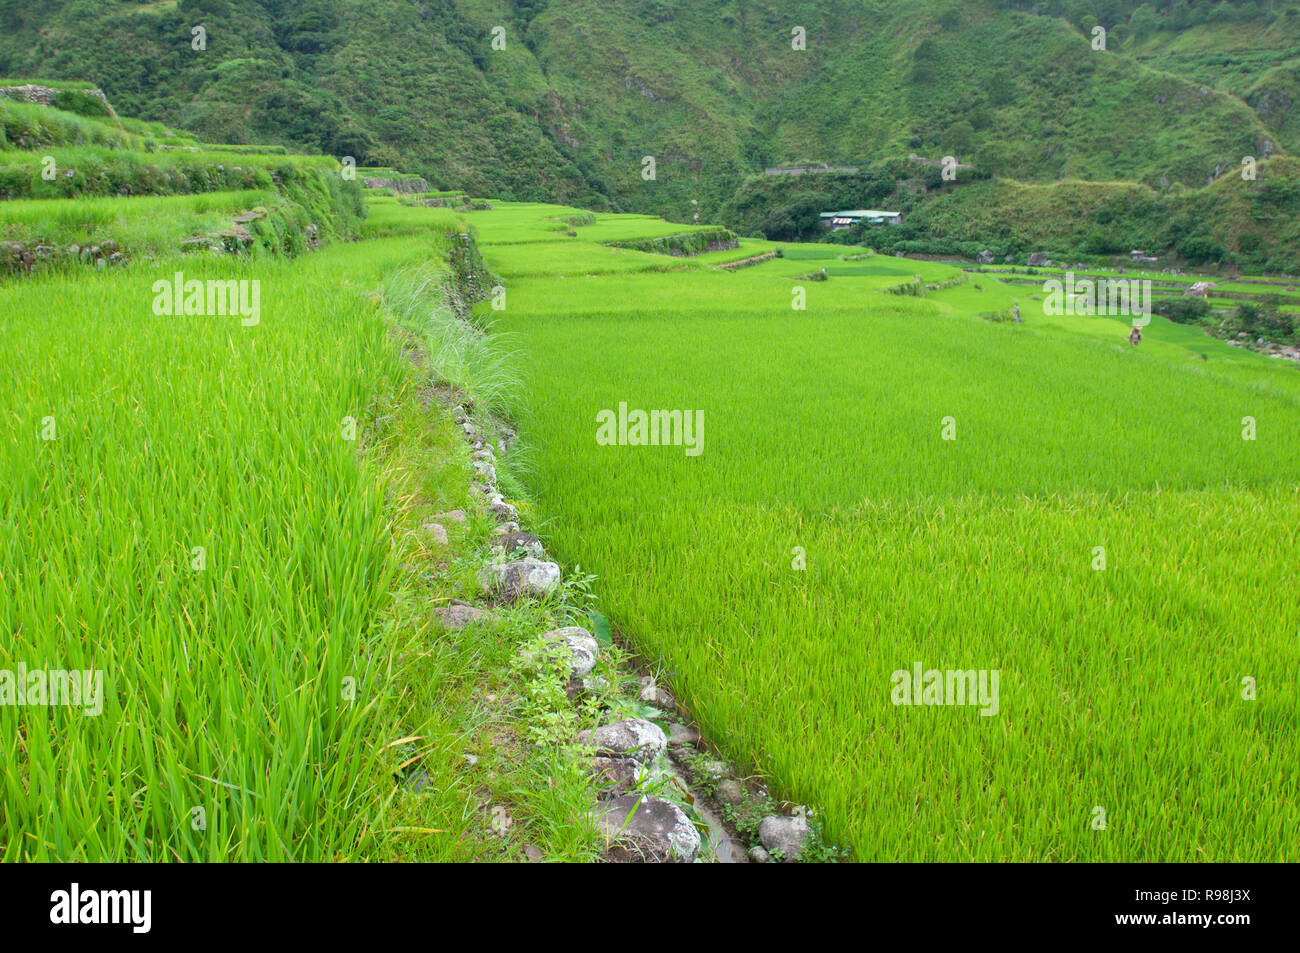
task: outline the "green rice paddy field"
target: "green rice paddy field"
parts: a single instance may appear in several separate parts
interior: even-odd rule
[[[6,358],[0,366],[0,632],[0,669],[44,667],[105,672],[102,717],[84,717],[81,711],[0,706],[0,856],[7,860],[326,860],[350,857],[370,835],[392,781],[379,761],[389,737],[376,709],[392,639],[382,624],[396,570],[384,493],[390,481],[347,435],[348,417],[362,436],[378,395],[394,388],[402,367],[371,292],[390,270],[440,254],[428,237],[336,245],[300,260],[165,262],[124,269],[53,271],[0,286],[0,334]],[[262,282],[260,321],[245,328],[239,316],[156,316],[151,283],[175,268],[204,277]],[[344,679],[350,679],[357,704],[344,700]]]
[[[1156,318],[1134,349],[1119,318],[1043,316],[1025,292],[985,275],[913,298],[884,290],[917,277],[939,286],[959,273],[946,265],[891,258],[841,260],[837,246],[787,248],[785,256],[728,274],[710,267],[739,253],[694,260],[612,250],[586,237],[585,228],[612,230],[611,217],[545,238],[564,208],[502,204],[472,217],[489,265],[506,279],[509,307],[495,317],[527,358],[530,387],[520,427],[541,531],[553,552],[599,574],[603,609],[643,655],[655,663],[723,752],[769,776],[777,794],[819,810],[829,834],[862,860],[1300,860],[1299,603],[1294,586],[1300,550],[1300,371]],[[894,706],[891,673],[914,667],[998,671],[1000,708],[989,718],[972,706]],[[597,414],[620,407],[703,411],[704,452],[692,457],[679,446],[608,446],[596,442]],[[1018,300],[1024,325],[984,320]],[[794,285],[802,286],[807,308],[794,310]],[[828,281],[798,278],[825,266]]]
[[[464,214],[372,195],[359,243],[337,242],[296,260],[181,258],[175,236],[251,204],[260,192],[10,203],[9,225],[74,239],[91,229],[137,237],[138,261],[103,271],[70,264],[0,284],[0,524],[0,669],[26,664],[107,672],[103,718],[0,706],[1,857],[40,860],[197,860],[464,859],[482,854],[473,792],[492,781],[466,775],[462,753],[484,726],[477,712],[455,712],[469,686],[512,657],[513,642],[480,632],[481,671],[449,663],[457,647],[394,607],[424,604],[395,528],[411,498],[446,507],[447,490],[418,490],[423,465],[463,491],[465,462],[450,451],[455,436],[404,415],[398,440],[392,398],[413,373],[394,345],[387,288],[402,274],[429,274],[435,296],[450,233],[472,224],[488,264],[506,285],[505,311],[480,303],[482,323],[502,334],[483,365],[513,390],[514,372],[493,362],[517,351],[523,394],[479,393],[485,404],[518,402],[522,452],[506,466],[532,492],[524,511],[561,561],[597,573],[602,611],[672,687],[711,741],[789,800],[816,809],[829,836],[857,858],[916,860],[1297,860],[1300,842],[1296,564],[1300,548],[1300,372],[1157,318],[1135,350],[1120,320],[1038,314],[1024,289],[937,263],[856,255],[837,246],[784,246],[782,256],[729,273],[715,266],[775,251],[770,241],[684,258],[604,245],[681,233],[662,220],[511,202]],[[261,321],[152,313],[152,282],[182,267],[188,274],[262,282]],[[891,673],[915,665],[999,672],[997,714],[972,706],[894,706]],[[702,454],[677,446],[601,446],[597,413],[620,407],[703,412]],[[529,797],[564,801],[542,812],[553,858],[589,856],[581,783],[552,774],[511,794],[525,824]],[[393,792],[394,746],[420,739],[432,785],[422,800]],[[350,417],[377,441],[360,452],[340,431]],[[386,463],[389,443],[420,447],[412,465]],[[995,320],[1019,300],[1025,324]],[[339,697],[343,680],[354,679],[358,705]],[[920,280],[923,296],[889,293]]]

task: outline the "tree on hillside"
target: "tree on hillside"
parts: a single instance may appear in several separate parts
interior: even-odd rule
[[[818,237],[820,227],[820,214],[822,210],[812,199],[802,198],[790,204],[776,208],[765,218],[760,227],[767,240],[784,241],[804,241]]]
[[[948,127],[943,139],[943,143],[947,153],[956,156],[966,156],[971,149],[974,137],[974,128],[971,123],[965,120],[961,120]]]
[[[919,84],[928,84],[936,78],[936,66],[940,58],[940,50],[938,45],[932,38],[925,38],[916,48],[913,52],[913,68],[911,74],[912,81]]]
[[[1159,20],[1153,9],[1148,4],[1143,3],[1134,10],[1130,18],[1130,31],[1136,39],[1144,39],[1156,31],[1159,26]]]

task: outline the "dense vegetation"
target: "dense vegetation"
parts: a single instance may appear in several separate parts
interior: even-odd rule
[[[1021,261],[1037,250],[1057,260],[1127,255],[1134,248],[1162,255],[1167,252],[1194,266],[1231,264],[1247,272],[1300,272],[1300,162],[1282,155],[1259,165],[1254,181],[1226,175],[1205,188],[1158,190],[1137,183],[1068,181],[1048,184],[1026,184],[1004,179],[945,185],[922,197],[901,186],[885,200],[888,207],[905,213],[902,225],[889,227],[862,226],[833,236],[833,240],[864,243],[880,251],[974,256],[988,248],[998,261],[1008,254]],[[805,209],[804,227],[780,238],[815,238],[815,202],[789,205],[777,205],[757,230],[769,231],[771,218],[794,206]],[[830,182],[841,180],[846,191],[836,197],[875,198],[882,186],[862,191],[848,176],[818,176]]]
[[[274,143],[418,172],[436,186],[507,198],[563,200],[586,207],[645,210],[686,222],[693,216],[782,240],[809,236],[808,212],[825,203],[859,206],[877,200],[924,208],[931,174],[898,174],[907,155],[955,156],[980,176],[1049,185],[1059,179],[1140,184],[1191,219],[1202,212],[1197,201],[1173,194],[1234,173],[1245,154],[1263,159],[1294,147],[1300,125],[1300,17],[1294,0],[1135,2],[1116,0],[936,2],[920,7],[909,0],[703,0],[610,4],[592,0],[309,0],[188,0],[161,3],[57,0],[38,6],[0,1],[0,73],[91,80],[124,112],[165,121],[208,139]],[[1141,244],[1166,242],[1190,260],[1295,269],[1295,236],[1217,240],[1199,223]],[[782,184],[778,203],[756,208],[766,187],[744,181],[769,165],[822,162],[866,167],[870,182],[827,184],[810,174]],[[1001,224],[962,237],[923,215],[903,241],[960,240],[1018,246],[1043,240],[1030,229],[1001,236]],[[1070,248],[1132,245],[1133,229],[1095,222]],[[1000,217],[1002,193],[990,187],[963,201]],[[795,25],[807,30],[807,50],[790,48]],[[1092,29],[1107,28],[1105,52],[1092,50]],[[642,179],[642,157],[656,157],[656,178]],[[505,49],[492,49],[493,27],[504,27]],[[194,27],[205,29],[206,49],[192,49]],[[1273,176],[1295,180],[1289,167]]]

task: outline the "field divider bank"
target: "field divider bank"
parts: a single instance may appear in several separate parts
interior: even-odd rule
[[[527,709],[526,738],[557,751],[570,765],[576,757],[592,781],[594,797],[588,817],[604,844],[604,859],[621,862],[687,862],[702,859],[733,863],[835,858],[836,851],[821,842],[815,815],[796,805],[783,810],[760,779],[748,778],[707,747],[661,675],[636,657],[597,608],[598,581],[575,566],[566,571],[548,557],[542,539],[522,527],[532,507],[526,488],[527,471],[513,472],[512,459],[520,454],[504,394],[494,389],[486,400],[474,394],[484,392],[470,379],[439,393],[439,401],[458,426],[471,458],[473,473],[470,490],[477,509],[496,521],[476,574],[477,590],[465,586],[438,615],[449,630],[490,623],[499,614],[526,605],[536,606],[553,627],[524,642],[517,663],[534,678],[550,678],[546,690],[534,686],[531,695],[550,697],[552,704],[540,711]],[[489,326],[473,317],[472,306],[501,291],[500,279],[490,273],[470,230],[451,236],[450,271],[444,290],[447,310],[459,327],[438,332],[477,342],[472,347],[496,348]],[[441,514],[430,531],[440,537],[459,515]],[[409,297],[398,308],[408,316],[424,309]],[[557,710],[560,696],[570,701],[578,719]],[[454,375],[432,362],[444,382]],[[446,353],[446,343],[429,345],[432,353]],[[400,299],[401,278],[389,285]]]

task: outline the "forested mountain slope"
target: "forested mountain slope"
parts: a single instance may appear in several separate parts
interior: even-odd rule
[[[1041,184],[1063,179],[1136,183],[1156,191],[1200,187],[1239,168],[1243,155],[1265,160],[1300,139],[1297,68],[1300,63],[1300,3],[1290,0],[1167,3],[866,0],[323,0],[184,0],[175,3],[116,0],[0,0],[0,75],[90,80],[126,113],[164,121],[220,142],[268,141],[416,171],[437,185],[508,198],[557,200],[585,206],[657,212],[679,220],[716,220],[742,203],[737,187],[768,166],[819,162],[864,167],[951,154],[978,176]],[[894,200],[929,188],[921,181],[882,192]],[[645,156],[655,156],[655,178],[643,177]],[[739,219],[725,223],[755,230],[762,221]]]

